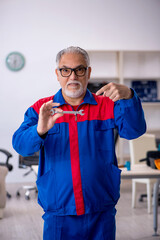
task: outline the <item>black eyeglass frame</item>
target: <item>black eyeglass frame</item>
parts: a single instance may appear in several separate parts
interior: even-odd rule
[[[79,66],[75,68],[64,67],[62,68],[57,68],[60,72],[62,77],[67,77],[71,76],[71,75],[74,70],[75,75],[79,77],[83,77],[85,75],[88,68],[89,67]],[[62,71],[63,69],[67,69],[71,70],[71,73],[69,75],[65,76],[62,75]],[[83,75],[77,75],[76,70],[80,68],[83,68],[85,71]]]

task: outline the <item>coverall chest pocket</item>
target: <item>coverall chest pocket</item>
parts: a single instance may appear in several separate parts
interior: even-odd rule
[[[58,156],[60,154],[61,144],[61,139],[60,128],[59,124],[55,124],[48,132],[48,136],[45,142],[45,147],[47,155],[48,153],[48,158],[53,158],[54,156]]]
[[[48,132],[48,135],[54,134],[58,134],[60,132],[60,128],[59,124],[55,124]]]
[[[95,126],[95,135],[96,143],[95,143],[98,149],[101,150],[106,151],[104,150],[108,151],[113,149],[114,139],[114,123],[110,122],[108,123],[101,121],[99,122],[97,122]]]

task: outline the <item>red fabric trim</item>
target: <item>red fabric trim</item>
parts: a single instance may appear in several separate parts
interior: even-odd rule
[[[77,215],[81,215],[85,213],[84,202],[82,188],[81,176],[80,167],[79,151],[78,142],[78,137],[77,124],[75,120],[75,116],[70,115],[69,118],[69,134],[70,146],[71,164],[72,175],[73,187],[74,195],[75,199],[76,209]]]
[[[82,105],[79,109],[84,109],[85,116],[84,114],[83,116],[77,115],[77,121],[84,121],[89,120],[87,121],[96,120],[102,120],[113,119],[114,117],[114,102],[108,98],[107,97],[97,96],[94,93],[93,95],[97,103],[97,105],[83,104]],[[31,106],[37,113],[38,114],[41,107],[44,103],[50,101],[51,99],[52,101],[54,96],[50,96],[50,97],[43,98],[39,100]],[[68,114],[64,114],[63,116],[57,119],[56,123],[67,122],[69,122],[69,116]],[[60,108],[64,110],[72,110],[71,106],[67,104],[60,107]]]
[[[38,115],[39,113],[39,111],[42,105],[47,102],[54,99],[52,98],[55,96],[51,96],[49,97],[43,98],[39,100],[31,106],[37,113]]]
[[[77,115],[77,121],[79,122],[83,121],[102,120],[114,119],[114,102],[108,98],[106,97],[98,96],[94,95],[97,105],[83,104],[81,106],[78,110],[83,109],[85,114],[83,116]],[[63,116],[57,119],[56,123],[67,122],[69,122],[69,114],[64,114]],[[61,109],[66,110],[72,110],[71,106],[67,105],[62,105],[64,106],[60,107]]]

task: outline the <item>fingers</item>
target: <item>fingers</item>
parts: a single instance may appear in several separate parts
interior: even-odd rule
[[[105,92],[108,88],[108,84],[104,86],[96,92],[96,95],[99,95]]]
[[[48,102],[43,104],[40,109],[39,118],[38,122],[37,131],[40,136],[44,134],[50,130],[54,125],[57,119],[63,115],[63,110],[59,108],[55,108],[59,113],[53,115],[53,117],[51,111],[53,107],[56,107],[60,105],[59,103],[53,103],[52,99],[51,101]]]
[[[54,103],[52,99],[51,101],[49,101],[45,103],[41,106],[41,110],[44,111],[50,111],[52,108],[60,105],[60,103]]]
[[[120,98],[119,97],[118,91],[107,91],[109,92],[105,92],[103,95],[110,98],[112,101],[116,101]]]
[[[57,103],[54,103],[52,99],[51,101],[45,103],[41,106],[40,110],[40,114],[43,115],[48,115],[48,117],[51,113],[51,110],[52,108],[57,106],[57,107],[61,104]]]
[[[131,90],[131,89],[124,85],[113,83],[109,83],[96,92],[96,95],[101,95],[99,94],[103,93],[103,96],[108,97],[114,102],[119,100],[122,99],[128,99],[132,97]]]
[[[103,93],[103,96],[108,97],[112,100],[114,100],[112,101],[116,100],[116,102],[119,97],[118,90],[116,89],[116,85],[113,83],[108,83],[108,84],[104,86],[99,90],[96,92],[96,95],[99,95]]]
[[[60,112],[63,112],[63,110],[59,108],[55,108],[57,107],[61,104],[59,103],[52,102],[54,101],[52,100],[50,101],[49,101],[43,104],[40,109],[39,118],[41,120],[44,122],[53,121],[54,123],[57,119],[58,118],[62,116],[64,114]],[[52,110],[53,108],[54,106],[54,110],[58,110],[59,113],[55,114],[53,114]]]
[[[56,113],[53,115],[51,115],[54,123],[55,123],[58,118],[64,115],[63,112],[63,110],[58,108],[58,112],[60,113]]]

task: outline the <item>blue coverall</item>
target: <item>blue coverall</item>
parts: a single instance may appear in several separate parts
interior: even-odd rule
[[[53,99],[53,102],[60,103],[60,108],[64,110],[73,110],[72,106],[65,102],[60,89],[54,96],[41,99],[28,108],[25,114],[24,121],[19,128],[14,134],[13,139],[13,148],[20,154],[24,156],[28,156],[40,150],[39,168],[37,181],[38,193],[38,201],[44,210],[44,240],[69,240],[73,239],[94,240],[115,240],[115,216],[116,212],[115,207],[120,196],[120,171],[117,166],[117,161],[115,153],[114,132],[114,128],[118,129],[120,137],[127,139],[134,139],[146,132],[146,125],[140,100],[134,91],[134,96],[128,100],[120,100],[115,103],[107,97],[97,96],[88,90],[82,102],[78,107],[77,110],[83,109],[85,114],[81,115],[65,114],[57,120],[52,129],[51,128],[43,139],[37,134],[37,126],[39,110],[43,103]]]

